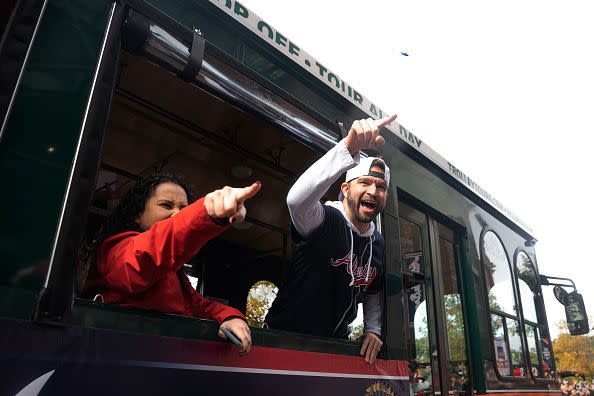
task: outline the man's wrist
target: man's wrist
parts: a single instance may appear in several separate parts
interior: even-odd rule
[[[372,329],[368,328],[363,330],[365,334],[370,333],[375,335],[380,338],[381,338],[381,330],[376,329]]]
[[[359,152],[360,151],[355,148],[352,148],[348,143],[347,138],[344,138],[342,141],[344,144],[351,157],[355,158],[355,157]]]
[[[357,149],[353,152],[350,150],[345,139],[338,143],[340,144],[342,143],[344,147],[345,152],[345,156],[347,152],[348,153],[355,165],[359,163],[360,159],[360,153]]]

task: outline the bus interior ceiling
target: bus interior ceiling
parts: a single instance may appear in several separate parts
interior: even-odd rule
[[[115,90],[103,144],[97,187],[89,216],[86,239],[90,241],[105,217],[137,178],[155,172],[165,172],[181,175],[192,184],[198,198],[224,186],[243,187],[257,180],[262,181],[262,189],[256,197],[246,203],[248,220],[243,223],[232,226],[219,237],[207,243],[191,262],[192,267],[185,271],[199,278],[198,290],[244,311],[248,290],[258,280],[269,280],[278,285],[282,282],[291,252],[290,221],[285,199],[291,185],[300,174],[321,155],[283,132],[238,109],[142,58],[122,52],[120,72]],[[323,199],[335,200],[339,191],[340,182],[338,180]]]
[[[0,37],[2,37],[7,27],[12,14],[15,10],[15,6],[17,5],[17,0],[5,0],[0,3]]]

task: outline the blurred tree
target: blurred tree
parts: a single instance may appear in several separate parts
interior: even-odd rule
[[[427,332],[425,330],[421,336],[417,336],[415,341],[416,351],[416,358],[418,363],[430,364],[429,344],[429,340]]]
[[[576,371],[584,374],[587,380],[591,380],[594,376],[594,335],[588,335],[572,336],[568,333],[566,321],[560,320],[557,325],[560,331],[559,335],[553,342],[553,349],[558,372],[567,371]]]
[[[465,341],[464,326],[460,296],[457,294],[444,295],[444,301],[446,317],[448,342],[450,358],[453,361],[466,361],[466,346]]]
[[[364,324],[362,323],[358,324],[354,324],[352,323],[348,325],[348,327],[349,335],[348,333],[349,340],[356,341],[363,335]]]
[[[278,289],[271,281],[258,281],[253,285],[248,293],[246,308],[246,317],[249,325],[253,327],[263,327],[265,317],[276,296]]]

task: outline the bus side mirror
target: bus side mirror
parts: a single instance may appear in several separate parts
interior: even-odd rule
[[[565,305],[564,303],[567,324],[570,335],[579,335],[588,334],[590,329],[589,328],[588,318],[583,300],[582,295],[574,291],[566,295]]]

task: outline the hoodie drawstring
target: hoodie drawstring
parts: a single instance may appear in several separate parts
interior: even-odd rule
[[[370,252],[367,264],[367,269],[365,281],[367,283],[369,278],[371,267],[371,263],[373,252],[373,236],[371,236],[369,237],[370,241]],[[352,230],[351,233],[352,235]]]
[[[353,262],[353,233],[352,228],[351,230],[349,226],[350,236],[350,253],[349,266],[349,270],[351,278],[351,282],[350,282],[349,286],[353,286],[355,278],[354,279]]]

